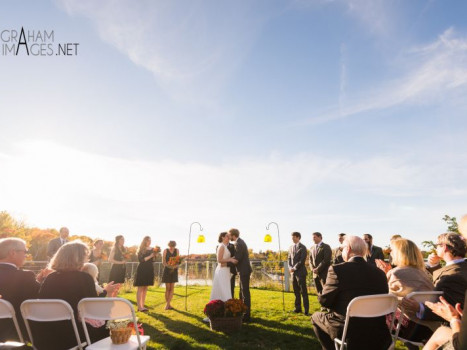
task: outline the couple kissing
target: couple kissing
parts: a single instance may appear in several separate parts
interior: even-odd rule
[[[247,245],[240,237],[239,229],[232,228],[227,232],[220,232],[218,242],[220,243],[216,250],[217,267],[214,274],[213,283],[210,300],[218,300],[226,301],[233,298],[235,285],[235,278],[237,274],[239,275],[240,287],[240,291],[239,298],[243,300],[247,308],[243,321],[250,322],[250,316],[251,302],[249,285],[250,283],[250,277],[252,270],[250,263]]]

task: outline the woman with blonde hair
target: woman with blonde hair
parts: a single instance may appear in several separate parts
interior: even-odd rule
[[[143,240],[138,249],[137,254],[139,263],[137,269],[134,284],[137,288],[137,305],[138,311],[145,312],[149,310],[144,306],[147,293],[148,287],[154,285],[154,265],[153,267],[154,258],[156,254],[152,248],[150,247],[151,243],[151,238],[147,235]]]
[[[418,247],[411,240],[400,238],[390,242],[391,249],[392,263],[396,267],[391,269],[391,265],[381,260],[376,261],[377,266],[387,273],[389,292],[399,297],[404,297],[411,292],[420,291],[430,291],[434,290],[434,286],[429,274],[426,270],[422,254]],[[404,315],[400,331],[400,335],[404,338],[416,341],[422,341],[428,339],[432,333],[430,329],[414,322]]]
[[[40,289],[39,294],[39,299],[62,299],[69,303],[73,309],[74,313],[80,333],[82,333],[81,324],[77,319],[78,315],[77,306],[81,299],[89,297],[97,297],[95,283],[92,277],[81,270],[88,259],[89,251],[86,245],[79,241],[74,241],[62,245],[53,257],[49,264],[49,268],[54,271],[46,277]],[[39,349],[68,349],[77,345],[73,332],[69,326],[69,322],[65,321],[53,322],[54,336],[50,337],[50,330],[53,326],[42,323],[34,324],[32,328],[35,342],[35,346]],[[93,339],[98,340],[108,336],[104,326],[103,328],[95,329],[92,334]],[[118,286],[111,283],[104,288],[110,295]]]
[[[112,248],[110,253],[109,260],[112,264],[110,273],[109,278],[109,282],[114,281],[114,283],[124,283],[125,279],[126,269],[126,264],[125,257],[126,249],[124,246],[125,238],[121,235],[115,236],[115,242]]]

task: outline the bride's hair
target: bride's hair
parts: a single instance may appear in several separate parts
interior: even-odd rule
[[[227,232],[221,232],[219,235],[218,242],[221,243],[222,243],[222,242],[224,238],[227,234]]]

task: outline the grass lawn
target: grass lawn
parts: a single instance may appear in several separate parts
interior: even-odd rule
[[[242,330],[229,336],[223,333],[211,331],[208,325],[202,322],[204,305],[209,301],[210,287],[192,286],[188,289],[188,309],[186,313],[184,304],[185,286],[175,287],[175,294],[173,304],[175,310],[166,311],[164,298],[165,288],[151,287],[148,292],[146,306],[151,309],[148,314],[141,313],[137,314],[146,334],[151,336],[148,349],[318,349],[322,349],[312,330],[310,318],[302,314],[293,314],[294,297],[293,293],[285,293],[286,313],[282,309],[282,293],[276,291],[255,289],[251,289],[252,303],[252,323],[242,325]],[[320,306],[315,295],[310,295],[310,312],[317,310]],[[122,292],[120,296],[126,298],[135,304],[135,291],[131,292]],[[395,349],[406,349],[400,346]]]

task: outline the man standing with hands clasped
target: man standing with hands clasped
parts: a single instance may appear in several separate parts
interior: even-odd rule
[[[306,281],[307,273],[305,265],[307,254],[306,246],[300,243],[301,235],[299,232],[292,232],[292,240],[294,244],[289,249],[288,258],[289,270],[292,275],[293,281],[293,288],[295,296],[295,313],[301,313],[302,310],[301,305],[301,298],[303,298],[304,314],[308,316],[309,314],[309,301]]]
[[[322,234],[319,232],[314,232],[313,235],[314,246],[310,249],[310,267],[313,273],[313,276],[318,295],[322,294],[323,286],[326,281],[328,270],[331,264],[332,256],[332,251],[329,245],[322,242]]]

